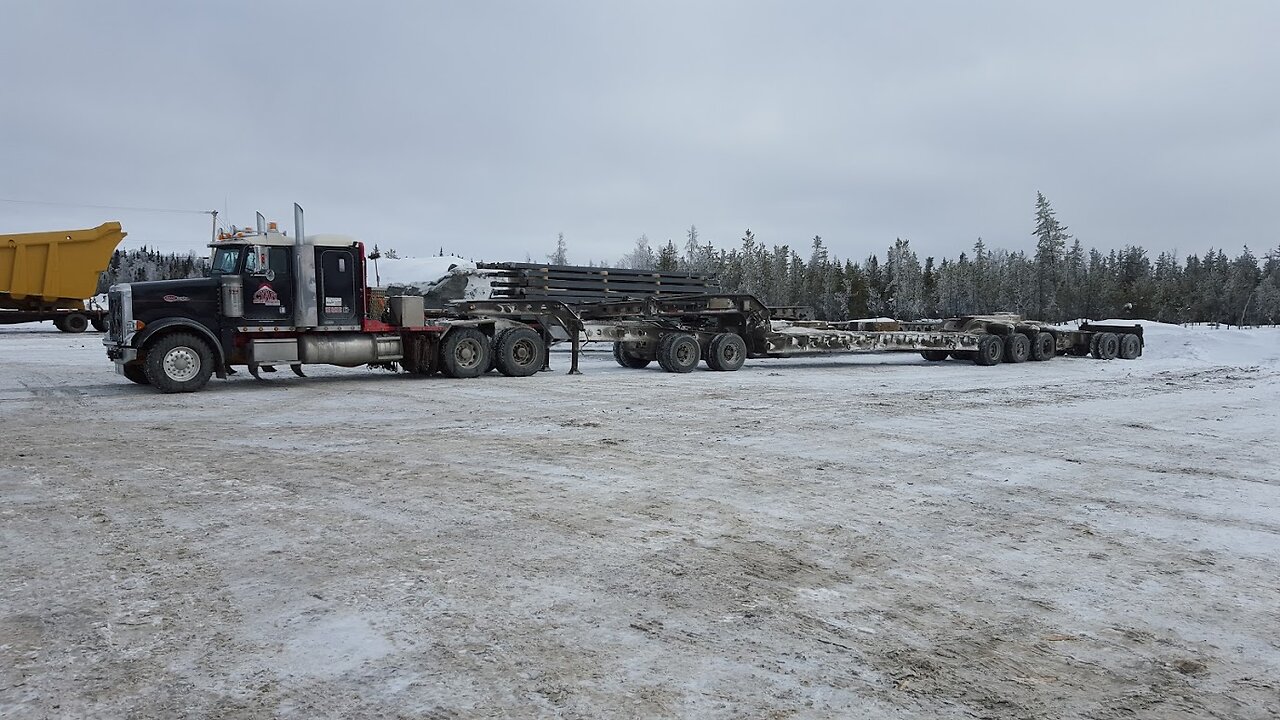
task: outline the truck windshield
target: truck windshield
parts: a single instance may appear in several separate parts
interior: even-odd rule
[[[215,251],[212,263],[211,272],[215,274],[232,274],[236,272],[241,252],[241,248],[237,247],[230,247],[228,248],[219,248]]]

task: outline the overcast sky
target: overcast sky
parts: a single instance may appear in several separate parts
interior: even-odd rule
[[[860,259],[906,237],[921,255],[954,256],[982,236],[989,246],[1031,250],[1035,192],[1044,191],[1062,220],[1087,245],[1201,252],[1210,246],[1261,251],[1280,245],[1275,214],[1280,192],[1280,2],[736,2],[213,2],[76,2],[0,0],[0,199],[225,211],[221,223],[252,224],[254,210],[288,222],[294,200],[306,207],[308,232],[341,232],[413,255],[445,251],[485,260],[544,259],[564,232],[571,262],[616,261],[645,233],[655,247],[697,225],[704,241],[735,247],[747,227],[764,243],[807,247],[818,233],[837,256]],[[205,251],[209,216],[0,203],[0,233],[80,227],[118,218],[130,234],[129,244]]]

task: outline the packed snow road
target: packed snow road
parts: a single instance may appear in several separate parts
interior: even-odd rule
[[[566,356],[552,358],[557,371],[521,380],[492,375],[469,381],[322,368],[257,383],[243,374],[193,395],[161,395],[115,376],[94,335],[70,336],[39,327],[0,332],[0,717],[77,717],[516,717],[1271,718],[1280,713],[1280,332],[1151,327],[1145,357],[1131,362],[1067,358],[991,368],[898,355],[751,362],[738,373],[626,371],[601,352],[585,359],[583,376],[565,377]]]

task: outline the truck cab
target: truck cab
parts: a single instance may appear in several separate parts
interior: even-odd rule
[[[258,215],[257,228],[220,232],[211,244],[211,273],[205,278],[117,284],[109,289],[110,314],[104,343],[108,356],[129,380],[168,392],[188,392],[201,389],[213,375],[225,379],[233,365],[244,365],[257,378],[260,369],[274,370],[276,365],[287,365],[300,376],[305,362],[353,367],[366,364],[427,374],[440,370],[453,377],[473,377],[490,369],[490,355],[501,346],[505,354],[492,364],[506,375],[530,375],[545,365],[545,335],[521,323],[498,319],[442,317],[427,322],[421,297],[386,298],[382,290],[367,285],[365,245],[349,237],[337,235],[303,235],[301,208],[295,205],[295,233],[291,237]],[[499,332],[523,330],[515,336],[508,332],[506,345],[498,342]]]

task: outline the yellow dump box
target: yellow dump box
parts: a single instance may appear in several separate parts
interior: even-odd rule
[[[107,267],[113,252],[126,235],[118,222],[109,222],[92,229],[0,235],[0,311],[0,323],[54,320],[60,329],[69,311],[84,311],[84,300],[94,294],[100,274]],[[78,331],[91,318],[82,314],[71,320],[72,332]]]

